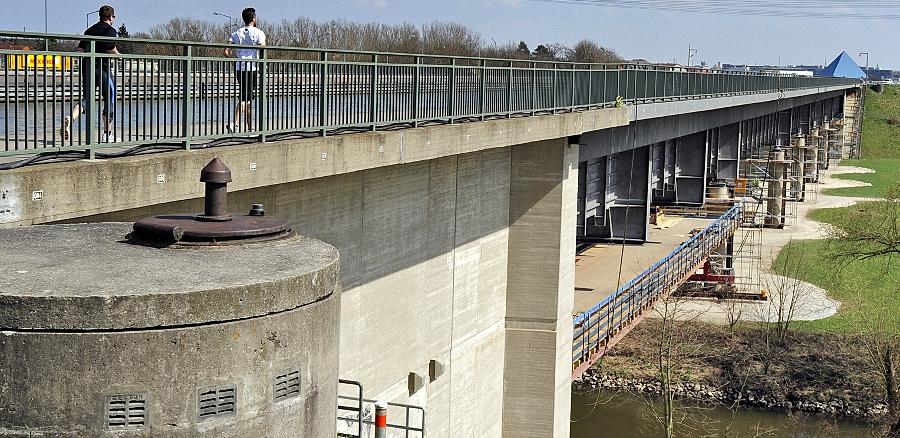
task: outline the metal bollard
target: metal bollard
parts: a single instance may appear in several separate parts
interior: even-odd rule
[[[375,404],[375,438],[387,438],[387,413],[388,403],[384,401],[377,401]]]

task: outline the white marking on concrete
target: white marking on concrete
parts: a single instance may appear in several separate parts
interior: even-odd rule
[[[20,214],[18,206],[19,202],[19,197],[17,193],[14,189],[6,188],[0,188],[0,223],[9,222],[13,222],[19,220]]]
[[[33,191],[32,194],[32,201],[41,201],[43,198],[43,190],[39,190],[37,191]]]

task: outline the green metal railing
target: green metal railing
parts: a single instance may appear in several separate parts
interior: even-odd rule
[[[0,81],[0,128],[3,134],[0,156],[46,154],[104,157],[153,149],[186,149],[232,143],[405,127],[582,110],[619,105],[706,98],[801,89],[831,90],[856,84],[854,80],[794,77],[751,73],[689,72],[666,66],[623,64],[588,64],[406,54],[319,50],[285,47],[257,47],[261,59],[252,61],[258,82],[249,124],[229,133],[240,92],[235,77],[237,59],[223,57],[224,44],[113,38],[125,54],[96,53],[94,46],[107,38],[15,32],[0,32],[7,39],[42,41],[49,38],[57,46],[82,40],[90,41],[87,53],[59,50],[0,50],[3,77]],[[115,82],[114,110],[103,114],[102,76],[82,77],[82,66],[99,63],[107,65]],[[73,106],[86,102],[87,114],[72,120],[67,140],[60,131]]]

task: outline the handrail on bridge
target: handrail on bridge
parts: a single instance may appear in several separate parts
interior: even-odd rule
[[[225,44],[137,39],[115,39],[118,44],[128,46],[132,52],[119,55],[96,53],[96,43],[110,38],[0,31],[0,37],[37,40],[51,38],[57,41],[89,41],[87,53],[58,50],[0,50],[0,108],[2,112],[0,157],[53,153],[57,156],[101,158],[154,149],[187,149],[237,143],[480,120],[586,110],[623,105],[807,89],[826,91],[857,84],[853,79],[811,78],[747,72],[691,72],[675,66],[628,64],[596,64],[445,56],[441,55],[362,52],[284,47],[258,47],[260,60],[246,61],[222,57]],[[82,63],[108,67],[114,86],[114,94],[101,74],[82,74]],[[87,115],[74,120],[66,136],[63,121],[74,105],[86,103]],[[234,126],[234,109],[240,101],[251,101],[251,111]],[[256,83],[240,87],[235,69],[247,68]]]
[[[711,224],[680,245],[668,255],[619,288],[613,293],[591,309],[581,313],[574,318],[573,351],[573,377],[578,377],[604,354],[616,337],[639,315],[677,287],[696,271],[711,254],[731,237],[740,226],[742,219],[743,206],[739,202]]]

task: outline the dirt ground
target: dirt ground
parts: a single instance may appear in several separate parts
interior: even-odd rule
[[[678,367],[679,380],[686,383],[699,383],[727,391],[762,394],[770,398],[794,401],[803,400],[831,403],[837,401],[845,405],[870,406],[883,402],[877,378],[860,370],[867,369],[863,350],[842,336],[791,332],[785,342],[773,341],[766,346],[764,330],[751,327],[740,327],[732,332],[726,327],[700,322],[684,322],[681,331],[687,334],[679,348],[686,352]],[[603,372],[634,379],[655,379],[656,373],[654,365],[660,356],[657,351],[661,320],[648,319],[633,330],[625,340],[605,356],[598,369]]]

